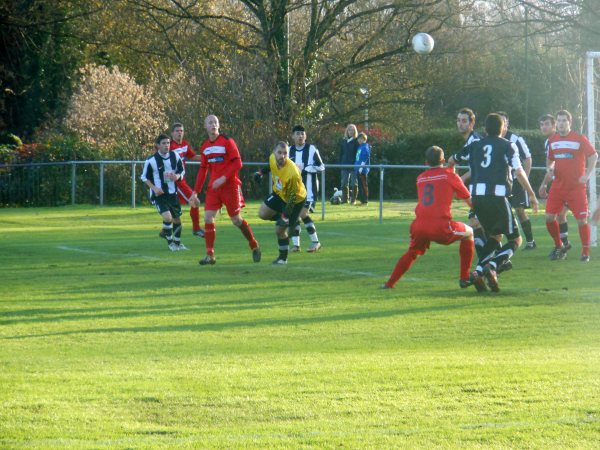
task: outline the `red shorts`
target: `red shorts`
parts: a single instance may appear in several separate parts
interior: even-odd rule
[[[563,189],[559,189],[554,186],[551,187],[546,204],[546,214],[559,214],[565,205],[570,209],[574,217],[578,220],[588,217],[588,204],[585,185],[582,185],[582,187],[569,190]]]
[[[423,255],[430,246],[430,242],[435,242],[443,245],[447,245],[460,240],[466,235],[466,225],[461,222],[449,221],[445,220],[441,221],[424,221],[414,220],[410,227],[410,249],[414,250],[418,255]]]
[[[177,182],[177,193],[180,205],[189,204],[190,199],[193,191],[191,187],[187,183],[185,180],[180,180],[182,181]]]
[[[226,184],[217,189],[207,189],[205,201],[205,210],[210,210],[215,211],[220,209],[225,204],[229,217],[233,217],[241,213],[241,208],[245,207],[244,199],[241,191],[241,187],[237,184],[231,185]]]

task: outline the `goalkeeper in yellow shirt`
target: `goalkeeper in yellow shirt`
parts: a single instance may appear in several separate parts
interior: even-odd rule
[[[259,210],[259,217],[264,220],[276,221],[276,232],[279,249],[279,256],[272,263],[276,265],[283,265],[287,263],[289,244],[289,236],[292,232],[290,225],[294,228],[307,196],[307,192],[296,164],[289,159],[289,148],[286,142],[277,142],[269,159],[269,168],[260,170],[253,175],[257,182],[265,174],[271,171],[272,179],[272,192],[264,201]]]

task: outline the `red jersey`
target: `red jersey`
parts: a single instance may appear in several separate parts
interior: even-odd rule
[[[572,130],[568,135],[564,136],[557,134],[552,135],[548,140],[549,147],[548,154],[548,159],[555,162],[553,189],[556,187],[567,190],[584,186],[579,182],[579,178],[585,175],[586,161],[587,157],[596,152],[587,138],[587,137]]]
[[[172,140],[170,142],[170,151],[173,151],[177,153],[181,159],[185,168],[186,160],[188,159],[192,159],[196,154],[192,149],[190,145],[186,140],[182,140],[181,143],[177,143],[176,141]]]
[[[200,148],[201,162],[194,189],[195,192],[200,192],[205,181],[208,169],[210,168],[209,188],[214,181],[224,175],[228,179],[223,186],[240,186],[241,182],[238,176],[238,171],[242,168],[242,163],[238,148],[234,140],[220,135],[213,141],[205,140]]]
[[[460,199],[466,199],[470,197],[469,191],[459,176],[450,169],[440,167],[436,167],[425,171],[417,177],[418,202],[415,211],[418,220],[424,219],[429,220],[451,220],[451,205],[453,200],[454,194]]]

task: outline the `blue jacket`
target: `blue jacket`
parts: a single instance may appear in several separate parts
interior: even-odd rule
[[[356,153],[355,166],[355,170],[358,174],[362,174],[367,175],[370,169],[367,167],[361,167],[365,165],[370,165],[370,161],[371,149],[370,145],[367,143],[362,143],[358,148]]]

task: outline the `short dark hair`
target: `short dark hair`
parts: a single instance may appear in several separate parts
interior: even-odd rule
[[[500,114],[496,113],[489,113],[485,120],[485,129],[488,136],[500,136],[504,123],[504,119]]]
[[[571,124],[572,122],[572,116],[570,112],[566,110],[561,110],[556,113],[557,118],[560,114],[562,116],[566,116]]]
[[[305,128],[301,125],[295,125],[292,130],[292,133],[294,133],[298,131],[303,132],[305,132]]]
[[[427,149],[425,153],[426,159],[426,163],[430,166],[438,166],[443,163],[444,159],[444,152],[442,148],[437,146],[432,146]]]
[[[549,114],[544,114],[538,118],[538,123],[540,123],[544,122],[548,120],[553,124],[555,124],[556,119],[555,118],[553,115]]]
[[[156,138],[155,143],[157,145],[158,145],[165,139],[171,140],[169,139],[171,138],[167,135],[163,133],[162,133]]]
[[[501,116],[502,116],[508,120],[509,120],[509,118],[508,114],[504,111],[497,111],[497,114]]]
[[[474,123],[476,119],[475,113],[469,108],[465,108],[467,107],[460,109],[457,114],[463,114],[468,116],[469,118],[469,123]]]
[[[183,124],[179,122],[177,122],[172,125],[171,130],[172,132],[177,128],[179,127],[184,128]]]

